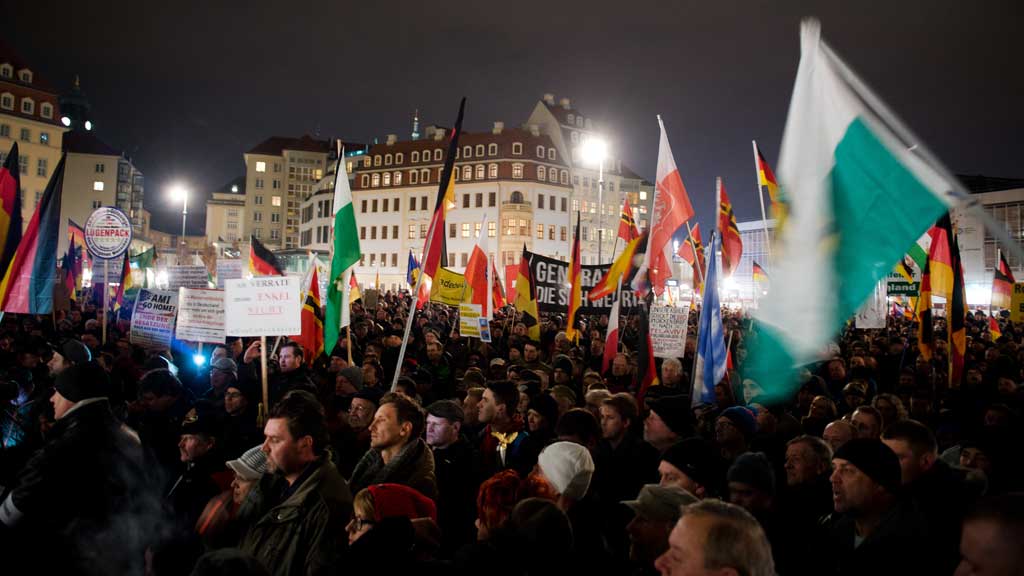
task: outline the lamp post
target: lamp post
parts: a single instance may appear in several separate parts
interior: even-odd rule
[[[186,243],[185,237],[186,233],[187,209],[188,193],[187,189],[181,185],[177,185],[172,188],[171,193],[173,200],[182,202],[182,222],[181,243],[179,250],[183,256],[186,251],[185,247]]]
[[[599,170],[598,185],[599,189],[598,193],[599,197],[598,201],[599,207],[598,230],[598,264],[603,263],[602,253],[603,245],[603,217],[605,209],[603,203],[603,164],[607,154],[607,145],[605,141],[599,138],[590,138],[582,145],[581,152],[584,161],[592,165],[597,163]]]

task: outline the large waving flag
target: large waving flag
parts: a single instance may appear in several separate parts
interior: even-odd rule
[[[57,280],[57,249],[61,226],[60,216],[66,155],[62,155],[23,235],[0,283],[0,310],[11,313],[48,314],[52,312],[54,286]]]
[[[449,141],[449,145],[443,168],[427,238],[424,247],[423,273],[432,278],[436,275],[438,268],[447,265],[447,253],[445,243],[445,225],[447,206],[449,202],[454,202],[454,180],[453,175],[454,163],[461,133],[466,99],[462,98],[460,104],[456,122]]]
[[[695,292],[703,292],[704,279],[707,275],[704,269],[706,259],[699,223],[692,227],[692,229],[684,242],[679,248],[678,255],[684,259],[691,266],[693,271],[692,278],[692,284]]]
[[[324,314],[321,306],[320,291],[316,266],[314,264],[310,278],[310,282],[305,292],[305,296],[301,313],[301,334],[290,338],[301,345],[305,353],[304,357],[307,365],[311,365],[325,351],[324,334]]]
[[[14,142],[0,171],[0,274],[6,271],[6,268],[13,259],[22,236],[22,210],[20,192],[20,164],[18,143]]]
[[[967,316],[966,297],[962,264],[957,235],[951,224],[948,231],[951,242],[951,249],[953,277],[951,294],[947,303],[949,311],[947,317],[949,345],[949,368],[948,372],[950,389],[959,389],[962,382],[966,349],[966,330]],[[948,217],[942,220],[949,223]]]
[[[618,352],[619,338],[619,321],[620,299],[617,297],[612,307],[607,327],[602,363],[601,374],[603,375],[607,373],[615,356]]]
[[[568,270],[569,298],[566,328],[566,335],[569,341],[574,343],[578,342],[580,335],[576,326],[578,322],[579,310],[582,304],[582,285],[580,243],[580,213],[577,211],[577,222]]]
[[[491,289],[489,246],[487,231],[487,218],[485,214],[481,225],[478,240],[471,253],[464,273],[466,290],[465,289],[464,301],[473,304],[479,304],[483,315],[488,319],[493,318],[491,302],[492,298]]]
[[[643,281],[640,277],[646,277],[655,295],[660,296],[664,290],[666,280],[672,276],[671,268],[673,247],[672,240],[676,231],[695,215],[672,154],[665,130],[664,124],[659,115],[660,138],[654,204],[649,227],[650,235],[648,249],[645,253],[644,263],[633,282],[633,289],[643,290]]]
[[[773,293],[759,306],[760,334],[750,354],[750,377],[761,383],[768,394],[787,398],[796,384],[796,368],[814,359],[921,234],[954,202],[950,192],[957,187],[942,168],[928,163],[917,150],[920,141],[905,132],[893,114],[835,54],[820,37],[820,25],[815,21],[805,21],[802,27],[802,54],[782,144],[779,175],[781,185],[790,199],[790,212],[780,240],[783,257],[773,264]]]
[[[598,300],[616,292],[620,282],[629,283],[639,266],[638,260],[642,258],[645,251],[648,236],[646,231],[641,235],[629,241],[623,250],[610,266],[608,272],[588,291],[587,298],[592,301]]]
[[[131,259],[126,252],[123,259],[123,263],[119,285],[115,293],[113,308],[115,314],[124,305],[124,294],[134,287],[132,274],[130,264]]]
[[[918,322],[917,336],[919,355],[930,361],[934,352],[934,341],[932,313],[931,284],[931,272],[928,259],[926,257],[922,271],[922,277],[917,304],[917,318]]]
[[[324,331],[324,350],[333,351],[338,340],[340,328],[349,320],[350,295],[346,297],[352,277],[351,269],[361,257],[361,249],[357,229],[352,194],[345,169],[344,154],[343,150],[338,153],[335,175],[333,209],[334,213],[333,242],[333,253],[327,287],[326,315],[323,321]]]
[[[738,266],[742,255],[743,244],[731,203],[729,199],[721,178],[716,178],[716,186],[718,190],[719,204],[718,228],[722,244],[722,267],[724,276],[731,276]]]
[[[540,342],[540,329],[537,298],[528,253],[525,245],[524,245],[515,287],[516,291],[514,302],[514,306],[521,317],[520,321],[527,327],[527,335],[531,340]]]
[[[998,252],[998,261],[994,271],[991,298],[991,306],[995,308],[1009,309],[1011,305],[1011,301],[1015,279],[1002,251]]]
[[[650,387],[660,385],[655,363],[653,346],[651,336],[651,330],[643,328],[643,333],[639,339],[637,354],[638,358],[638,367],[637,379],[638,385],[637,400],[639,404],[643,405],[644,397]],[[650,326],[648,310],[646,305],[640,305],[639,310],[639,326],[646,328]]]
[[[692,395],[692,406],[715,403],[715,386],[725,377],[728,359],[718,291],[716,255],[718,246],[718,236],[714,234],[708,260],[702,309],[699,322],[694,384],[695,389]]]
[[[284,275],[283,268],[277,259],[275,254],[264,246],[254,235],[250,235],[250,244],[249,269],[253,276],[257,276]]]
[[[491,270],[492,298],[495,309],[499,309],[507,305],[506,297],[504,289],[496,267],[492,261]]]
[[[636,222],[627,196],[623,203],[617,237],[623,240],[624,243],[628,243],[633,240],[639,237],[639,233]]]
[[[407,275],[407,282],[410,287],[410,291],[415,290],[421,271],[421,266],[414,256],[411,249],[408,256]],[[430,287],[426,281],[420,285],[420,289],[416,301],[416,308],[421,309],[429,300]]]
[[[753,144],[755,156],[756,169],[760,188],[768,191],[770,202],[770,210],[771,216],[775,221],[775,225],[777,233],[781,233],[785,222],[788,211],[787,202],[771,168],[758,147],[755,140]]]

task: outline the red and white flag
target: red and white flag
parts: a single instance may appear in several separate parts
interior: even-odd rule
[[[602,363],[602,375],[608,372],[611,364],[618,352],[619,328],[619,298],[615,299],[609,319]]]
[[[665,281],[672,276],[671,268],[672,258],[672,239],[676,231],[694,216],[694,211],[673,157],[662,120],[659,115],[660,137],[659,152],[656,176],[656,186],[653,210],[651,215],[649,243],[643,263],[633,281],[633,289],[643,290],[643,279],[645,275],[649,278],[651,288],[659,297],[665,289]]]
[[[490,273],[491,267],[489,259],[489,247],[486,214],[481,224],[477,243],[474,247],[465,270],[465,280],[467,288],[467,302],[481,305],[481,311],[487,319],[492,319],[492,312],[490,301],[492,297],[491,290],[492,280]]]

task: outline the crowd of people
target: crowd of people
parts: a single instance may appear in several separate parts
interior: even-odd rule
[[[588,316],[579,342],[568,340],[562,316],[544,315],[537,340],[509,307],[496,312],[489,344],[459,336],[456,313],[435,304],[417,312],[405,359],[398,363],[411,301],[406,293],[386,293],[371,310],[353,303],[352,324],[335,349],[319,355],[286,338],[264,352],[259,340],[230,339],[196,362],[194,345],[177,342],[171,350],[144,350],[128,341],[125,317],[109,325],[105,343],[93,304],[45,317],[6,315],[0,324],[0,546],[6,574],[293,574],[420,573],[525,575],[554,574],[716,574],[761,575],[1019,574],[1024,562],[1024,474],[1018,454],[1024,361],[1024,330],[1002,318],[1000,337],[992,340],[987,316],[970,317],[963,382],[950,382],[942,318],[936,320],[932,349],[921,352],[913,322],[893,316],[886,330],[845,329],[819,363],[805,367],[784,402],[749,376],[746,351],[757,341],[757,325],[739,310],[724,314],[733,367],[715,389],[715,404],[692,406],[690,380],[696,341],[694,312],[684,357],[657,359],[658,384],[643,387],[640,315],[623,315],[618,355],[603,359],[607,317]],[[260,355],[270,356],[266,408]]]

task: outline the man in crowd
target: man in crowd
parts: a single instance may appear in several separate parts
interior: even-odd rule
[[[844,420],[835,420],[827,425],[824,430],[822,437],[829,445],[834,452],[836,450],[855,436],[855,431],[852,425],[848,422]]]
[[[81,342],[71,338],[67,338],[58,346],[53,346],[51,359],[47,364],[50,376],[54,379],[63,371],[73,366],[86,363],[92,360],[92,355],[89,349]]]
[[[370,426],[370,449],[355,467],[350,481],[352,489],[357,492],[361,489],[373,484],[394,483],[406,485],[435,500],[437,496],[434,459],[431,451],[421,437],[425,426],[424,410],[413,400],[401,394],[391,393],[383,398]]]
[[[275,404],[278,399],[291,390],[303,390],[316,395],[317,389],[304,363],[304,355],[302,346],[294,342],[286,342],[278,349],[278,371],[268,376],[271,404]],[[261,345],[260,340],[254,340],[245,351],[243,362],[244,366],[239,375],[243,379],[258,383],[260,382],[259,368],[260,364]]]
[[[526,477],[531,472],[540,451],[531,438],[516,410],[519,400],[519,389],[510,381],[495,381],[488,384],[479,403],[479,418],[481,423],[486,425],[480,434],[479,463],[477,467],[482,481],[505,469],[517,470],[521,477]]]
[[[881,414],[872,406],[863,405],[856,408],[850,418],[850,422],[854,429],[856,438],[862,438],[879,439],[881,435],[882,421]]]
[[[195,524],[209,500],[221,492],[223,486],[218,485],[218,479],[224,481],[224,461],[216,447],[216,429],[213,422],[213,415],[192,408],[182,423],[180,440],[178,446],[183,467],[182,473],[174,483],[168,495],[168,499],[182,527],[190,530]]]
[[[433,453],[439,494],[437,504],[443,546],[448,553],[452,553],[459,547],[470,542],[473,535],[471,530],[475,516],[475,487],[474,456],[472,448],[461,433],[463,410],[460,404],[453,400],[439,400],[427,407],[426,440]]]
[[[703,438],[693,437],[677,443],[668,448],[661,456],[658,468],[661,486],[675,486],[690,492],[700,499],[712,497],[718,494],[723,483],[723,465],[713,446]]]
[[[650,399],[647,403],[650,411],[644,422],[644,440],[660,452],[663,452],[678,441],[692,435],[693,429],[688,397],[682,396],[664,396]]]
[[[956,576],[1018,576],[1024,563],[1024,548],[1020,545],[1024,538],[1024,496],[1018,493],[989,498],[981,501],[970,510],[965,519],[959,547],[961,559],[956,571]]]
[[[633,517],[626,528],[629,538],[629,559],[635,569],[634,574],[641,576],[655,574],[654,563],[657,558],[666,552],[670,533],[678,521],[683,506],[699,502],[696,497],[683,489],[675,487],[664,487],[654,484],[643,485],[635,499],[621,502],[632,511]]]
[[[731,574],[747,576],[775,576],[774,563],[769,543],[762,528],[750,513],[738,506],[711,499],[682,507],[681,516],[669,536],[669,549],[655,561],[655,566],[662,576],[680,576],[718,574]]]

